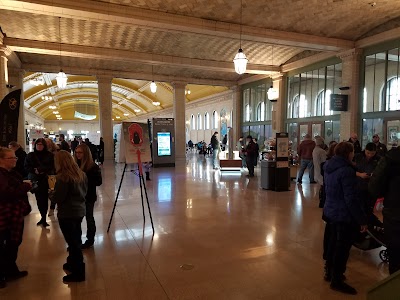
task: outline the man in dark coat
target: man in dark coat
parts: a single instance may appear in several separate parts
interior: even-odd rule
[[[218,133],[219,132],[214,132],[213,137],[212,135],[210,143],[213,150],[213,167],[214,169],[218,169],[219,164],[218,159],[219,152],[220,148],[219,142],[217,137]]]
[[[374,134],[372,140],[372,141],[376,146],[376,150],[378,155],[382,157],[388,152],[386,145],[380,142],[380,138],[378,134]]]
[[[25,276],[29,273],[26,271],[20,271],[16,263],[19,245],[21,244],[22,240],[24,224],[24,218],[31,210],[28,200],[27,192],[32,188],[31,182],[23,182],[22,176],[13,170],[17,161],[14,151],[6,148],[0,147],[0,235],[0,288],[5,288],[7,280],[17,279]]]
[[[70,148],[68,143],[65,141],[65,137],[64,134],[60,134],[59,138],[60,142],[60,146],[61,150],[66,150],[64,151],[70,152]]]
[[[400,269],[400,202],[398,192],[400,184],[400,148],[396,148],[390,150],[379,162],[369,182],[369,190],[372,195],[376,197],[384,197],[383,219],[385,231],[385,240],[389,257],[389,273],[392,274]]]
[[[257,147],[253,140],[252,136],[250,135],[248,135],[246,139],[247,141],[247,145],[244,151],[244,152],[246,156],[246,161],[247,167],[249,172],[248,177],[254,177],[254,162],[256,159],[258,155]]]
[[[362,152],[362,149],[356,133],[352,133],[348,141],[349,142],[353,144],[354,149],[354,153],[357,154]]]

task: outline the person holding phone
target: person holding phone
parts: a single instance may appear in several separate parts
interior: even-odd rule
[[[12,149],[0,147],[0,237],[0,288],[6,287],[6,281],[16,279],[26,276],[29,272],[25,271],[20,271],[16,263],[19,245],[22,243],[24,224],[24,217],[30,213],[31,209],[28,199],[27,192],[31,189],[32,185],[29,180],[23,181],[22,177],[18,172],[14,170],[18,159]]]

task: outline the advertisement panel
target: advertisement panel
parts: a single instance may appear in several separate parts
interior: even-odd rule
[[[148,124],[146,123],[122,122],[124,140],[125,152],[125,161],[127,164],[138,163],[139,161],[139,156],[141,162],[147,162],[151,161],[150,143],[149,138],[149,133]]]
[[[158,152],[158,156],[170,156],[171,154],[171,133],[169,132],[158,132],[157,134],[157,138],[158,144],[157,142]]]

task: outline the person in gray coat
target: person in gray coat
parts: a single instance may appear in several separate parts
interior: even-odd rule
[[[58,218],[60,228],[68,245],[69,255],[66,262],[62,268],[69,274],[63,277],[64,283],[85,281],[85,265],[83,261],[83,257],[81,247],[81,237],[82,233],[81,226],[82,220],[86,212],[85,198],[87,193],[88,185],[88,181],[86,175],[78,166],[69,152],[62,150],[57,153],[55,158],[56,178],[54,193],[51,198],[58,206]]]

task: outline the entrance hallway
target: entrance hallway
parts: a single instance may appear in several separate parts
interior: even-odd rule
[[[228,173],[212,170],[211,159],[190,152],[186,168],[152,169],[151,180],[147,184],[156,233],[152,241],[150,221],[147,214],[145,229],[143,225],[138,180],[131,172],[126,174],[110,233],[106,232],[120,178],[123,165],[106,162],[103,168],[104,183],[98,190],[98,201],[95,206],[97,229],[95,247],[84,251],[86,266],[86,282],[67,285],[62,283],[63,272],[62,267],[67,255],[66,246],[55,217],[48,217],[51,226],[46,229],[35,226],[40,217],[35,202],[31,201],[34,211],[26,218],[24,239],[20,250],[18,263],[21,270],[28,270],[29,276],[10,283],[0,293],[1,300],[39,299],[75,300],[130,299],[208,299],[286,299],[365,299],[366,290],[388,274],[387,266],[381,263],[378,255],[379,249],[367,252],[352,248],[346,274],[349,283],[359,291],[358,296],[347,296],[330,290],[329,284],[323,281],[322,240],[324,225],[318,205],[318,186],[305,183],[301,186],[292,183],[290,192],[276,192],[259,189],[260,169],[256,167],[256,177],[248,179],[244,173]],[[86,234],[86,224],[84,219],[82,232]]]

